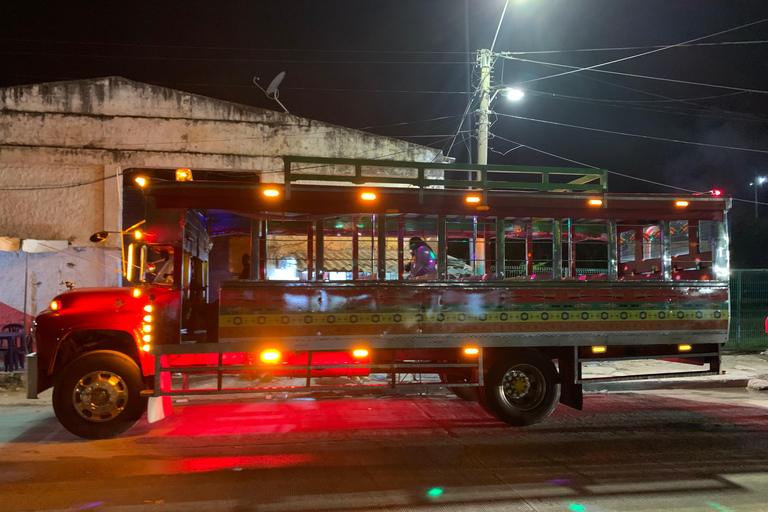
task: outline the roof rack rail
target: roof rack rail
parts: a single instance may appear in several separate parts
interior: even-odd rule
[[[469,189],[480,191],[484,194],[489,190],[500,190],[607,193],[607,171],[590,169],[522,166],[452,164],[425,162],[356,159],[290,156],[283,156],[286,194],[290,197],[290,188],[299,182],[322,183],[333,182],[360,185],[397,187]]]

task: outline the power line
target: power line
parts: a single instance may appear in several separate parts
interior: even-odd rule
[[[556,94],[552,93],[546,93],[535,91],[526,91],[532,93],[532,96],[588,104],[604,107],[619,108],[676,115],[681,115],[734,121],[753,122],[765,123],[766,119],[762,118],[742,117],[719,115],[709,115],[702,112],[710,111],[704,108],[694,109],[683,109],[679,107],[673,107],[659,106],[655,108],[650,108],[630,105],[619,102],[619,104],[614,104],[608,100],[595,100],[588,98],[582,98]]]
[[[461,120],[458,126],[455,134],[447,151],[443,150],[445,155],[449,155],[454,145],[455,145],[455,141],[461,131],[464,121],[468,114],[473,104],[479,93],[479,88],[476,88],[475,92],[470,98],[467,104],[464,112],[461,117]]]
[[[358,128],[360,130],[364,130],[376,128],[381,128],[386,127],[407,125],[414,124],[429,122],[438,120],[449,119],[454,119],[460,117],[458,114],[453,116],[443,116],[424,120],[416,121],[404,122],[396,123],[381,125],[376,125]]]
[[[0,55],[14,55],[56,57],[76,57],[106,59],[123,59],[169,61],[228,62],[266,63],[315,64],[377,65],[465,65],[473,61],[371,61],[337,60],[291,59],[263,59],[229,58],[185,57],[150,56],[128,55],[110,55],[67,53],[33,52],[29,51],[1,51]]]
[[[552,153],[499,136],[494,137],[514,144],[518,144],[517,148],[524,147],[540,153],[573,163],[597,170],[603,170],[601,168],[582,162]],[[681,187],[634,176],[610,170],[605,170],[610,174],[623,177],[629,179],[647,183],[672,189],[692,193],[700,193],[703,191],[690,189]],[[733,198],[735,200],[745,201],[739,199]]]
[[[623,100],[605,99],[571,96],[540,91],[526,90],[543,95],[547,95],[558,96],[563,98],[585,100],[596,102],[614,103],[633,104],[665,103],[676,102],[687,102],[728,97],[736,95],[745,94],[744,91],[733,92],[720,95],[714,95],[699,97],[675,99],[674,98],[657,100]]]
[[[520,61],[557,67],[568,68],[578,71],[586,70],[595,72],[653,80],[684,84],[729,90],[755,93],[760,94],[768,94],[768,91],[762,90],[738,87],[718,85],[690,81],[680,80],[644,75],[627,73],[605,70],[590,68],[582,68],[575,66],[538,61],[527,59],[523,59],[515,57],[507,57],[507,58]]]
[[[424,91],[420,90],[397,90],[375,89],[355,89],[333,88],[310,88],[288,87],[284,87],[280,90],[293,90],[318,91],[345,92],[382,93],[404,93],[427,94],[436,94],[469,95],[473,93],[466,91],[440,91],[428,90]]]
[[[400,50],[343,50],[321,49],[270,48],[237,47],[215,46],[179,45],[173,45],[138,43],[102,42],[77,41],[55,40],[27,39],[0,38],[0,40],[13,42],[55,44],[65,44],[99,46],[112,46],[157,48],[206,50],[245,51],[275,52],[321,53],[382,54],[441,54],[468,55],[474,52],[446,51],[422,51]]]
[[[735,27],[704,36],[692,39],[684,42],[658,48],[634,55],[594,65],[556,74],[523,81],[513,85],[521,85],[527,83],[539,81],[566,75],[583,71],[587,71],[636,58],[663,51],[712,37],[744,28],[766,22],[768,18],[760,20]]]
[[[512,118],[536,122],[545,124],[561,126],[603,133],[639,138],[699,146],[740,151],[768,154],[768,150],[764,150],[712,144],[664,138],[660,137],[645,135],[628,133],[568,124],[551,121],[542,120],[507,114],[498,113],[497,115]]]
[[[132,43],[105,41],[87,41],[55,40],[20,38],[0,38],[3,41],[25,43],[36,43],[62,45],[64,44],[86,46],[102,46],[136,48],[156,48],[179,49],[235,51],[275,52],[342,54],[383,54],[462,55],[470,55],[475,52],[459,51],[383,50],[348,50],[292,48],[274,48],[231,46],[177,45],[166,44]],[[507,55],[561,54],[566,53],[616,51],[643,50],[648,49],[663,48],[669,45],[648,45],[642,46],[607,47],[551,50],[531,50],[502,52]],[[768,40],[751,40],[747,41],[726,41],[682,44],[678,47],[696,47],[748,45],[767,44]]]
[[[583,74],[579,74],[578,77],[583,79],[609,85],[618,88],[640,93],[649,96],[669,100],[673,100],[684,104],[691,105],[697,108],[737,115],[742,117],[755,119],[763,121],[764,117],[729,110],[705,105],[700,105],[689,100],[677,99],[643,90],[614,83],[606,80],[602,80],[598,78]],[[549,66],[546,64],[542,64],[549,67],[556,67],[554,66]]]
[[[670,45],[651,45],[649,46],[608,47],[600,48],[587,48],[581,49],[559,50],[522,51],[517,51],[501,52],[505,55],[547,54],[571,53],[578,52],[622,51],[661,48],[667,47]],[[766,44],[768,40],[754,40],[750,41],[735,41],[681,44],[676,47],[691,47],[741,45]]]

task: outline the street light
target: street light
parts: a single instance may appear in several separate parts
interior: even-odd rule
[[[505,96],[509,99],[514,101],[518,101],[524,97],[524,92],[521,90],[514,88],[509,88],[505,90]]]
[[[756,176],[754,181],[750,185],[750,186],[754,185],[754,195],[755,215],[755,219],[759,218],[758,217],[758,204],[757,189],[758,185],[761,185],[766,182],[767,178],[763,176],[758,177]]]

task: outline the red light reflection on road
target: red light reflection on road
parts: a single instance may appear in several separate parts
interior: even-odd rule
[[[291,467],[305,465],[313,461],[316,458],[310,454],[279,454],[275,455],[268,455],[233,457],[216,457],[194,458],[183,459],[177,471],[171,471],[177,473],[189,473],[206,472],[219,470],[240,468],[245,469],[262,469]]]

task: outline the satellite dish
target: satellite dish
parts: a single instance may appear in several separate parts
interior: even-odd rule
[[[285,76],[285,71],[281,71],[270,83],[266,89],[265,93],[268,97],[271,96],[277,97],[279,93],[277,89]]]
[[[289,113],[288,109],[282,104],[278,98],[279,96],[279,92],[278,87],[286,75],[285,71],[281,71],[270,83],[266,89],[262,88],[258,82],[260,77],[254,77],[253,82],[256,86],[264,92],[267,97],[277,102],[283,109],[285,113]]]

